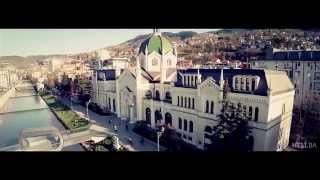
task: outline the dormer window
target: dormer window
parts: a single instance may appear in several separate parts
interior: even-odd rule
[[[240,88],[243,92],[244,88],[244,78],[240,78],[241,80],[241,88]]]
[[[239,81],[237,77],[235,79],[235,90],[236,90],[240,89],[238,88],[239,84]]]
[[[250,89],[249,78],[246,78],[246,91],[250,91]]]
[[[255,78],[252,78],[251,86],[251,90],[254,91],[255,91],[256,87],[255,83],[256,85],[256,81]]]

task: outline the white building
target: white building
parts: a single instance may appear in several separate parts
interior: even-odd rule
[[[95,58],[102,60],[109,59],[111,58],[109,51],[105,49],[101,49],[97,50],[94,52],[95,56]]]
[[[0,91],[5,91],[9,89],[18,83],[19,78],[18,76],[18,72],[15,70],[10,70],[4,69],[6,70],[0,70]]]
[[[124,69],[129,68],[129,62],[128,58],[112,58],[104,60],[103,65],[103,67],[101,68],[108,69],[115,69],[119,68],[120,69]]]
[[[269,49],[266,53],[266,59],[262,60],[257,60],[251,61],[251,66],[254,68],[261,68],[277,70],[286,72],[289,77],[294,85],[295,89],[295,96],[294,105],[298,108],[304,105],[311,107],[317,110],[320,108],[320,51],[312,50],[313,51],[293,50],[285,50]]]
[[[144,121],[155,129],[158,125],[166,125],[176,130],[178,135],[187,142],[201,149],[205,149],[207,144],[211,143],[208,137],[212,132],[212,127],[217,124],[217,116],[221,110],[221,103],[224,83],[228,84],[229,91],[227,98],[230,102],[241,103],[252,120],[248,124],[253,128],[254,144],[254,151],[273,151],[285,149],[288,145],[289,139],[294,93],[294,88],[286,74],[278,71],[243,69],[196,69],[176,70],[177,52],[168,39],[162,36],[159,31],[156,31],[141,44],[137,58],[136,67],[122,70],[114,69],[96,70],[92,79],[93,87],[93,101],[117,114],[118,117],[125,117],[132,122]]]
[[[55,58],[51,58],[47,61],[49,61],[49,66],[48,64],[49,72],[55,72],[57,70],[61,69],[61,67],[63,63],[63,59]]]

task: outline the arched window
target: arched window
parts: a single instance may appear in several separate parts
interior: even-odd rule
[[[148,92],[147,90],[145,95],[147,99],[151,99],[152,97],[152,93],[149,89]]]
[[[206,113],[209,113],[209,101],[206,101],[206,105],[205,110]]]
[[[113,99],[113,111],[116,112],[116,106],[115,99]]]
[[[250,89],[249,78],[246,78],[246,91],[250,91]]]
[[[192,109],[195,109],[194,98],[192,98]]]
[[[243,114],[246,115],[247,111],[246,113],[247,108],[245,104],[243,107]]]
[[[240,88],[242,92],[244,89],[244,78],[240,78],[241,80],[241,87]]]
[[[165,97],[166,100],[171,102],[172,98],[170,92],[166,92]]]
[[[160,111],[158,110],[156,110],[155,113],[155,124],[156,124],[160,123],[162,119],[162,115]]]
[[[187,80],[185,75],[184,78],[184,86],[187,86]]]
[[[214,103],[215,102],[211,101],[210,113],[213,114],[214,114]]]
[[[109,96],[108,101],[109,110],[111,110],[111,98]]]
[[[184,131],[187,131],[187,125],[188,127],[187,121],[188,120],[184,119]]]
[[[178,124],[179,129],[182,129],[182,119],[180,118],[179,117]]]
[[[177,96],[177,106],[180,106],[180,98],[181,97]]]
[[[252,106],[249,106],[249,115],[248,113],[249,120],[252,120]]]
[[[257,106],[255,109],[254,121],[258,121],[259,114],[259,110]]]
[[[185,107],[186,109],[187,105],[187,97],[185,97],[184,101],[185,100],[184,108]]]
[[[188,108],[191,108],[191,98],[189,96],[188,101]]]
[[[182,108],[184,104],[183,103],[183,97],[181,97],[181,106]]]
[[[153,59],[152,62],[153,67],[154,66],[158,65],[158,59]]]
[[[192,133],[193,131],[193,122],[191,121],[189,121],[189,132]]]
[[[165,124],[169,126],[172,126],[172,115],[170,113],[166,113],[165,116]]]
[[[158,90],[156,90],[155,94],[155,98],[156,100],[160,100],[160,94]]]
[[[147,124],[151,124],[151,112],[150,108],[146,108],[145,114],[146,118],[146,122]]]
[[[196,86],[198,82],[197,81],[197,76],[195,76],[195,84]]]
[[[254,77],[252,80],[251,89],[251,91],[255,91],[256,88],[255,85],[256,82]]]

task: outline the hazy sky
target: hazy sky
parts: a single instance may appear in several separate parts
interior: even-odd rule
[[[123,42],[138,35],[154,32],[152,29],[0,29],[0,56],[9,56],[13,55],[24,56],[32,55],[59,54],[86,52],[111,45],[115,45]],[[215,30],[213,29],[159,29],[163,32],[171,32],[188,31],[205,32]]]

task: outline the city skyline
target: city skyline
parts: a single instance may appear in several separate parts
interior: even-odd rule
[[[139,35],[152,33],[152,29],[2,29],[0,32],[0,56],[24,56],[39,55],[62,54],[72,54],[86,52],[122,43]],[[161,29],[162,32],[194,31],[200,33],[218,30],[216,29]]]

